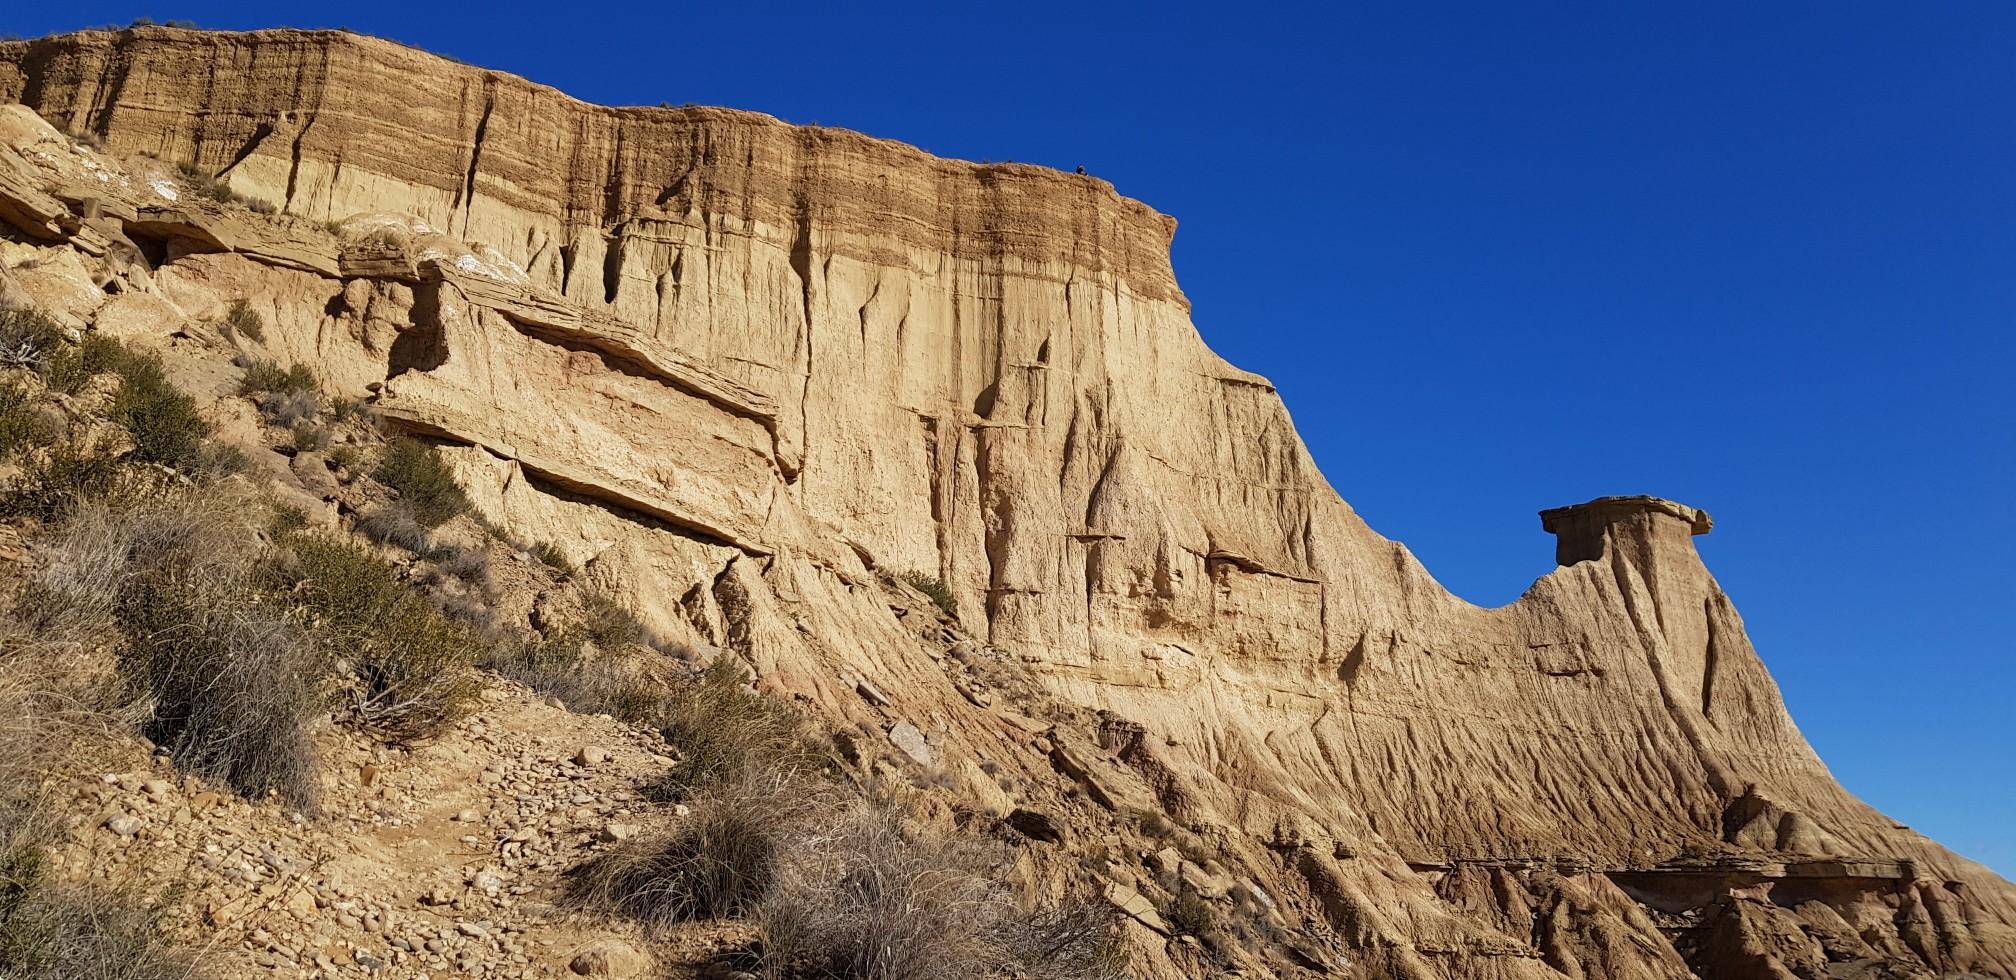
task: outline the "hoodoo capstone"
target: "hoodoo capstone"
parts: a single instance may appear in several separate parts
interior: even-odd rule
[[[389,422],[443,443],[481,511],[554,547],[596,581],[633,598],[654,631],[749,662],[764,686],[838,726],[911,735],[982,813],[1045,814],[1027,860],[1062,874],[1097,874],[1124,905],[1141,976],[1272,975],[1433,978],[2016,977],[2016,887],[1864,805],[1837,784],[1797,730],[1733,606],[1693,548],[1709,516],[1658,497],[1609,497],[1541,513],[1560,563],[1511,605],[1486,610],[1449,594],[1405,548],[1371,530],[1318,470],[1268,380],[1225,363],[1201,341],[1168,262],[1174,223],[1097,179],[1030,166],[951,162],[893,142],[723,109],[601,108],[525,80],[343,32],[139,29],[0,43],[0,96],[129,158],[187,162],[281,213],[267,218],[159,196],[144,179],[62,172],[108,203],[77,222],[30,145],[0,152],[0,217],[36,243],[130,241],[134,258],[120,297],[64,300],[80,323],[135,295],[196,318],[246,296],[266,311],[272,356],[307,362],[335,389],[370,399]],[[954,682],[944,664],[968,655],[1011,659],[1036,673],[1048,694],[1096,715],[1096,731],[1040,720]],[[1185,889],[1259,924],[1214,954],[1182,939],[1143,894]],[[911,572],[944,581],[951,613],[925,626],[872,585]],[[17,106],[6,123],[26,141],[55,133]],[[1122,846],[1081,862],[1041,856],[1104,841]],[[1348,482],[1388,478],[1334,459]],[[24,265],[21,289],[47,287]],[[1030,798],[1045,780],[1070,791]]]

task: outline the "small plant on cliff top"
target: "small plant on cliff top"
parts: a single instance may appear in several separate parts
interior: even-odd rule
[[[247,300],[240,298],[234,300],[228,308],[224,323],[236,334],[250,339],[256,342],[263,342],[265,323],[263,316],[251,307]]]
[[[903,574],[903,581],[929,598],[945,615],[956,619],[958,615],[956,599],[947,584],[940,578],[914,571]]]
[[[470,502],[449,465],[435,448],[410,438],[401,438],[388,445],[374,476],[381,482],[399,491],[401,500],[421,525],[431,529],[470,509]]]
[[[261,393],[290,394],[314,392],[318,386],[312,371],[304,364],[296,362],[283,369],[273,361],[254,358],[245,365],[245,374],[240,383],[240,392],[244,394]]]

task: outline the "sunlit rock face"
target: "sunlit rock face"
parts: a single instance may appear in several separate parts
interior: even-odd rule
[[[1096,179],[1033,167],[944,161],[897,143],[722,109],[603,108],[523,80],[353,34],[144,29],[0,44],[0,94],[125,156],[192,162],[297,220],[233,217],[34,155],[53,131],[19,110],[10,115],[0,213],[62,241],[61,202],[103,198],[131,206],[108,220],[148,268],[150,294],[194,316],[241,295],[269,310],[275,343],[400,425],[446,442],[486,514],[560,548],[589,575],[633,598],[657,631],[731,649],[759,667],[766,685],[844,721],[868,718],[856,679],[866,677],[944,750],[1079,780],[1113,819],[1152,809],[1214,840],[1280,923],[1309,942],[1318,973],[1413,977],[1819,977],[1812,964],[2016,977],[2016,907],[2009,884],[1880,815],[1841,790],[1794,727],[1736,612],[1693,549],[1707,514],[1657,497],[1612,497],[1544,512],[1560,564],[1511,606],[1482,610],[1448,594],[1405,549],[1371,531],[1322,477],[1267,380],[1229,365],[1201,343],[1167,258],[1174,222]],[[950,686],[926,641],[869,584],[909,570],[942,577],[957,598],[959,627],[1035,667],[1053,691],[1111,720],[1101,744],[1074,750]],[[1194,974],[1181,944],[1148,937],[1147,975]],[[1406,479],[1392,461],[1336,459],[1330,470],[1356,480]]]

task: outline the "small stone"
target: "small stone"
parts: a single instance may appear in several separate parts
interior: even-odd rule
[[[635,828],[626,824],[612,822],[604,826],[598,836],[600,840],[609,843],[616,843],[633,837],[636,832]]]
[[[593,942],[579,950],[569,963],[569,970],[580,976],[623,978],[635,977],[649,968],[649,960],[639,951],[627,943],[612,938]]]
[[[474,923],[464,921],[456,924],[457,931],[471,938],[486,938],[489,934],[484,928]]]
[[[137,817],[125,814],[119,814],[108,818],[104,824],[107,829],[118,835],[125,837],[131,837],[138,833],[144,825],[143,821]]]
[[[909,722],[898,722],[889,729],[888,736],[889,741],[911,759],[921,765],[927,765],[932,761],[934,754],[922,732]]]
[[[607,750],[597,746],[589,745],[580,749],[573,759],[580,766],[598,766],[608,761],[609,757]]]

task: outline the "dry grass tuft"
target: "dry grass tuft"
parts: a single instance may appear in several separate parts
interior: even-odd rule
[[[771,772],[809,770],[826,765],[826,756],[803,732],[800,717],[786,705],[751,690],[741,666],[725,656],[711,663],[697,678],[674,687],[658,705],[658,723],[666,740],[680,751],[679,762],[649,789],[658,798],[679,799],[712,787],[742,781]]]
[[[780,773],[765,777],[717,787],[704,798],[695,800],[691,817],[670,834],[633,843],[601,857],[577,872],[572,884],[573,898],[590,906],[612,910],[657,929],[696,919],[740,918],[755,913],[767,895],[784,855],[809,833],[809,825],[834,804],[831,790]]]
[[[1006,856],[1000,849],[969,838],[926,831],[910,824],[900,808],[864,799],[842,810],[823,833],[799,842],[776,867],[774,882],[756,914],[763,938],[765,975],[776,980],[813,977],[840,980],[925,980],[942,977],[1094,978],[1119,976],[1119,959],[1111,948],[1111,924],[1107,914],[1088,904],[1029,914],[1018,905],[997,874]]]

